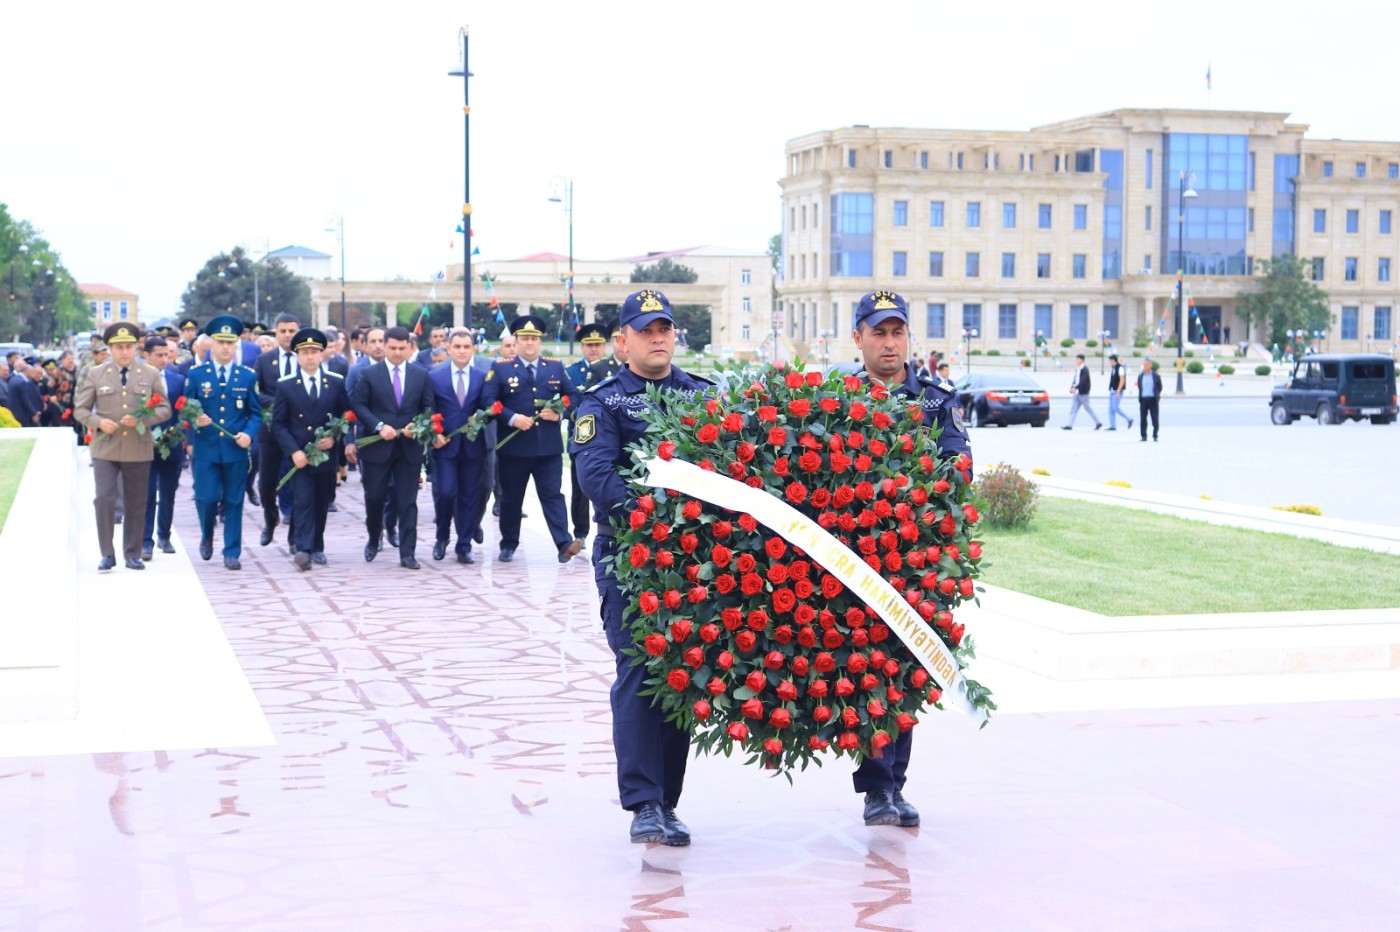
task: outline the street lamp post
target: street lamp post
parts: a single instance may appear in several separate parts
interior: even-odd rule
[[[325,231],[330,232],[336,232],[340,257],[340,284],[341,288],[340,317],[340,328],[342,332],[347,332],[347,315],[345,277],[345,258],[343,214],[333,213],[327,215]]]
[[[971,363],[970,339],[978,336],[979,331],[975,328],[964,328],[962,332],[965,360],[965,372],[970,372]]]
[[[1178,250],[1177,312],[1178,316],[1177,325],[1177,367],[1176,394],[1180,395],[1184,394],[1183,374],[1184,370],[1184,346],[1189,318],[1186,314],[1184,299],[1184,216],[1186,199],[1198,197],[1197,192],[1189,185],[1186,171],[1182,170],[1179,174]]]
[[[468,46],[469,32],[467,26],[459,28],[460,67],[448,72],[450,77],[461,76],[463,83],[464,146],[464,195],[461,226],[464,238],[463,264],[464,298],[464,327],[472,329],[473,314],[472,301],[472,264],[470,178],[470,124],[469,89]]]
[[[551,189],[560,192],[555,196],[551,196],[548,200],[555,203],[561,203],[565,211],[568,227],[568,277],[567,286],[568,308],[568,328],[569,356],[574,353],[574,337],[578,324],[574,298],[573,241],[573,211],[574,199],[572,179],[561,175],[551,179]]]

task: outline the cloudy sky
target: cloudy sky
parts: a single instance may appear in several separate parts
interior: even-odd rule
[[[1392,2],[1127,4],[1119,2],[844,2],[569,3],[409,1],[371,6],[303,0],[229,4],[45,1],[0,6],[0,202],[44,231],[80,282],[107,282],[139,293],[147,320],[176,311],[180,293],[207,256],[240,243],[260,251],[295,243],[337,254],[327,215],[343,213],[349,279],[426,278],[462,253],[453,235],[463,194],[462,82],[446,75],[458,63],[457,27],[470,26],[472,198],[479,262],[568,247],[564,212],[547,201],[556,175],[575,179],[575,255],[602,259],[708,243],[762,249],[779,224],[778,187],[786,139],[849,124],[1016,130],[1121,107],[1207,107],[1287,112],[1321,137],[1400,140],[1400,109],[1390,102],[1400,74],[1394,52],[1400,6]]]

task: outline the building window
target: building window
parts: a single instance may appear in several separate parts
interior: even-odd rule
[[[750,329],[750,325],[743,325],[741,329],[741,338],[744,342],[748,342],[751,340]]]
[[[1072,277],[1076,279],[1084,279],[1086,276],[1087,258],[1086,254],[1073,254],[1072,259]]]
[[[1355,165],[1355,178],[1362,179],[1366,178],[1366,163],[1362,162],[1357,162]]]
[[[1374,318],[1373,337],[1377,340],[1391,340],[1391,306],[1379,306],[1374,309]]]
[[[1051,254],[1047,253],[1037,253],[1036,277],[1039,279],[1046,279],[1050,278],[1051,272]]]
[[[976,330],[981,333],[981,303],[965,304],[963,306],[963,317],[962,326],[965,331]]]
[[[1388,282],[1391,280],[1390,271],[1391,265],[1389,257],[1382,257],[1378,259],[1377,277],[1379,282]]]
[[[1152,269],[1152,254],[1145,254],[1143,260],[1143,264],[1142,268],[1144,273],[1150,273]]]
[[[1400,178],[1400,163],[1389,163],[1387,169],[1387,177],[1390,179],[1395,179]]]
[[[980,202],[968,202],[966,206],[966,226],[969,228],[980,228]]]
[[[964,157],[963,153],[959,152],[956,156],[956,167],[959,171],[963,170],[964,166]]]
[[[980,252],[970,252],[966,254],[965,271],[965,276],[969,278],[975,278],[980,276]]]
[[[1083,150],[1075,153],[1074,158],[1074,171],[1077,173],[1086,173],[1094,171],[1094,150]]]
[[[903,251],[896,251],[893,253],[892,274],[896,277],[905,277],[907,274],[907,252]]]
[[[856,153],[854,149],[847,150],[847,167],[852,168],[856,168]]]
[[[1144,229],[1148,231],[1152,230],[1152,208],[1150,205],[1145,208],[1145,225]]]
[[[96,318],[99,312],[98,302],[94,300],[90,300],[88,304],[91,316]]]
[[[1119,305],[1103,305],[1103,330],[1106,331],[1110,339],[1117,340],[1119,337],[1119,326],[1118,322],[1119,312]]]
[[[1314,233],[1326,233],[1326,210],[1318,208],[1313,210],[1313,229]]]
[[[119,302],[119,318],[123,320],[127,319],[129,311],[128,302],[123,300]]]
[[[940,228],[944,226],[944,202],[940,201],[931,201],[929,205],[929,226]]]
[[[920,153],[920,165],[921,169],[926,170],[928,169],[928,151],[924,151]]]
[[[106,321],[112,321],[112,305],[110,301],[102,301],[102,309],[103,319]]]
[[[1053,304],[1036,304],[1034,310],[1036,336],[1048,340],[1053,337]]]
[[[926,339],[941,339],[946,337],[946,306],[942,303],[926,303]]]
[[[835,276],[865,277],[873,275],[873,232],[874,196],[869,193],[845,193],[831,195],[830,275]]]
[[[1152,189],[1153,185],[1153,164],[1154,154],[1153,150],[1149,148],[1145,152],[1146,158],[1145,185],[1146,189]]]
[[[1344,279],[1349,282],[1353,282],[1357,281],[1358,258],[1352,257],[1346,257],[1344,261]]]
[[[1043,203],[1038,205],[1038,229],[1051,229],[1052,221],[1052,205]]]
[[[1392,222],[1392,211],[1388,209],[1379,210],[1379,233],[1384,234],[1390,234]]]
[[[1333,162],[1329,161],[1323,161],[1323,177],[1333,177],[1334,172],[1333,169]]]
[[[1254,232],[1254,208],[1250,206],[1247,210],[1247,232],[1252,233]]]
[[[1255,190],[1255,167],[1256,163],[1255,152],[1251,151],[1248,154],[1248,190],[1252,191]]]
[[[885,168],[892,168],[892,150],[885,150],[883,154],[883,164]]]
[[[1000,304],[998,308],[998,338],[1004,340],[1015,340],[1017,333],[1017,304]]]
[[[742,299],[742,309],[743,313],[751,313],[752,309],[751,302],[751,297],[745,295]]]
[[[794,231],[798,228],[796,227],[797,221],[797,208],[794,206],[790,208],[790,215],[789,230]]]
[[[1355,234],[1359,232],[1359,210],[1349,208],[1346,212],[1346,232],[1349,234]]]
[[[907,214],[908,206],[908,202],[903,200],[895,200],[893,206],[893,225],[900,227],[907,226],[908,220]]]
[[[1008,229],[1012,229],[1016,228],[1017,218],[1017,205],[1014,203],[1005,203],[1003,206],[1003,228]]]
[[[1311,259],[1312,267],[1312,281],[1323,281],[1325,273],[1325,259],[1321,257],[1315,257]]]
[[[931,251],[929,254],[928,273],[930,277],[943,277],[944,271],[944,254],[940,251]]]
[[[741,269],[741,284],[746,285],[752,284],[752,274],[751,269]]]
[[[1341,318],[1340,335],[1342,340],[1357,340],[1358,328],[1359,308],[1354,306],[1344,306],[1341,310]]]
[[[1015,253],[1003,253],[1001,259],[1001,277],[1004,279],[1015,279],[1015,260],[1016,258]]]
[[[1083,230],[1087,229],[1087,205],[1081,204],[1077,204],[1073,206],[1073,228],[1076,230]]]
[[[1069,337],[1078,340],[1088,339],[1088,306],[1071,304],[1069,311]]]

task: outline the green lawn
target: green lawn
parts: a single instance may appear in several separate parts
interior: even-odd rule
[[[1223,527],[1148,512],[1043,496],[1029,530],[987,529],[983,534],[988,567],[981,580],[993,585],[1107,615],[1183,614],[1229,612],[1400,607],[1400,558],[1281,535]]]
[[[4,530],[4,525],[34,444],[33,440],[0,442],[0,531]]]

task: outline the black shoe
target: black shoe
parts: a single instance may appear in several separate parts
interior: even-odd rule
[[[1110,431],[1116,431],[1117,428],[1112,426],[1107,429]]]
[[[1096,422],[1095,427],[1096,431],[1101,429],[1102,428],[1102,424]]]
[[[894,791],[891,787],[881,790],[873,791],[866,794],[864,810],[864,821],[867,826],[884,825],[898,825],[900,821],[900,814],[893,801]]]
[[[387,535],[389,546],[396,549],[400,546],[400,536],[397,529],[387,529]]]
[[[98,568],[98,572],[107,572],[114,568],[116,562],[114,556],[104,556],[99,563]]]
[[[630,830],[631,843],[664,843],[668,840],[664,814],[661,805],[656,802],[647,802],[638,807],[634,812]]]
[[[267,546],[272,542],[274,534],[274,527],[264,526],[261,532],[259,540],[260,546]]]
[[[236,571],[241,570],[241,563],[238,557],[224,557],[224,565],[227,570]]]
[[[328,562],[324,552],[312,552],[311,557],[312,563],[316,565],[328,565]]]
[[[199,545],[199,554],[202,559],[207,561],[212,558],[212,538],[202,538]]]
[[[331,502],[328,506],[328,512],[333,513],[337,513],[339,509],[335,502]]]
[[[117,511],[114,516],[114,524],[122,524],[124,519],[124,515],[121,511]]]
[[[256,488],[250,486],[247,490],[247,497],[250,503],[255,507],[261,507],[261,500]]]
[[[499,502],[495,502],[497,503],[493,503],[492,510],[492,514],[495,518],[500,516],[500,511]]]
[[[145,570],[145,565],[143,561],[137,558],[125,558],[125,567],[132,570]]]
[[[581,540],[575,539],[569,543],[560,548],[558,554],[558,561],[562,564],[567,563],[577,554],[581,551],[583,545]]]
[[[1134,424],[1134,420],[1130,418],[1127,418],[1127,420],[1128,428],[1132,428]]]
[[[1155,434],[1152,438],[1153,442],[1157,442],[1158,440],[1158,438]]]
[[[500,551],[498,559],[502,562],[511,562],[516,548],[503,547]]]
[[[1072,430],[1072,426],[1070,425],[1065,425],[1061,427],[1064,430]]]
[[[177,553],[168,537],[163,539],[158,540],[157,544],[161,552],[167,554],[172,554]]]
[[[917,809],[903,797],[902,792],[897,789],[893,791],[892,801],[899,815],[899,826],[904,827],[917,827],[920,823],[920,817]]]
[[[312,562],[311,553],[303,551],[298,551],[293,554],[293,561],[299,570],[304,571],[310,570]]]
[[[479,526],[474,532],[472,536],[473,541],[478,544],[484,544],[484,530]]]
[[[144,561],[149,561],[153,559],[154,549],[152,545],[143,545],[141,555],[141,559]]]
[[[1141,442],[1147,442],[1147,436],[1143,436],[1140,438]]]
[[[364,553],[364,558],[366,562],[370,562],[374,560],[379,548],[373,543],[365,544]]]
[[[414,557],[403,557],[400,562],[402,568],[413,570],[419,570],[421,567]]]
[[[464,564],[474,564],[474,558],[470,550],[465,551],[457,551],[456,556],[458,562]]]
[[[434,543],[432,554],[433,561],[440,561],[445,558],[447,545],[446,541],[439,540]]]
[[[665,844],[669,846],[688,846],[692,840],[687,826],[676,816],[674,806],[662,805],[663,822],[665,831]]]

